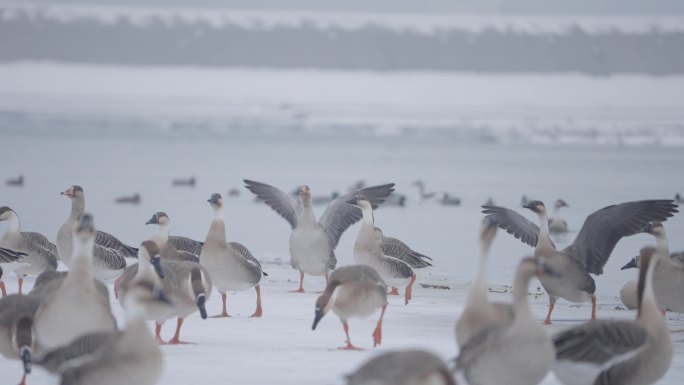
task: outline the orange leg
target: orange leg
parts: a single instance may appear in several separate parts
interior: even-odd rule
[[[291,292],[299,293],[303,293],[305,292],[303,286],[304,276],[304,272],[302,271],[300,271],[300,284],[298,289],[290,291]]]
[[[347,321],[342,321],[344,331],[345,331],[346,336],[347,340],[346,339],[347,344],[346,346],[338,348],[340,350],[364,350],[362,349],[357,347],[352,344],[350,340],[349,333],[349,327]]]
[[[0,281],[0,289],[2,293],[2,297],[6,297],[7,295],[6,286],[5,288],[5,283],[2,281]]]
[[[23,278],[19,277],[18,280],[18,294],[24,294],[22,293],[23,281],[24,281]]]
[[[222,297],[223,308],[222,309],[222,313],[221,313],[217,315],[209,317],[212,318],[221,318],[230,317],[228,313],[227,312],[227,306],[226,301],[227,303],[227,297],[226,293],[221,293]]]
[[[27,376],[25,372],[22,377],[21,382],[17,385],[26,385],[26,378]]]
[[[157,323],[156,322],[155,333],[155,338],[156,342],[160,345],[164,345],[167,344],[162,338],[160,334],[161,333],[162,325],[163,324]]]
[[[177,328],[173,338],[172,339],[168,341],[168,344],[174,345],[179,344],[193,344],[193,343],[181,341],[180,338],[180,332],[184,319],[182,318],[178,318],[177,324]]]
[[[405,293],[405,305],[407,305],[412,297],[412,288],[414,283],[416,279],[416,274],[414,273],[409,283],[406,288]]]
[[[551,302],[550,301],[548,313],[546,318],[544,322],[544,325],[549,325],[552,323],[551,320],[551,315],[553,310],[555,306],[555,303]]]
[[[597,300],[595,295],[593,295],[591,299],[592,305],[591,321],[592,320],[596,320],[596,304]]]
[[[114,284],[114,288],[115,298],[118,299],[121,283],[123,279],[123,275],[121,276],[115,280]]]
[[[255,290],[257,294],[257,306],[255,311],[252,315],[251,317],[261,317],[263,312],[262,311],[261,297],[260,290],[260,285],[258,284],[255,286]]]
[[[382,336],[382,323],[385,312],[387,305],[384,305],[382,309],[381,314],[376,327],[373,333],[374,347],[375,347],[381,344]]]

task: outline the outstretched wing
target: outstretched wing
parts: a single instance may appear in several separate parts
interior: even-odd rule
[[[327,234],[333,249],[336,247],[344,231],[362,218],[362,213],[359,208],[347,202],[357,195],[364,196],[371,204],[374,209],[384,202],[389,195],[393,192],[394,183],[370,187],[350,192],[339,197],[331,203],[321,217],[319,222],[322,226]]]
[[[301,204],[291,196],[277,188],[263,183],[245,179],[244,181],[245,187],[285,219],[293,229],[297,227],[298,217],[302,210]]]
[[[539,237],[539,227],[521,215],[514,211],[503,207],[490,205],[483,205],[483,213],[486,214],[485,219],[499,227],[523,242],[535,248]]]
[[[581,263],[585,264],[588,272],[599,275],[603,273],[603,268],[617,243],[622,237],[638,233],[650,221],[664,221],[678,212],[677,207],[673,200],[642,200],[614,205],[603,208],[589,215],[586,219],[574,242],[564,250],[578,259]]]
[[[413,250],[400,240],[390,237],[383,237],[383,241],[381,247],[383,254],[396,258],[406,263],[413,268],[420,268],[432,266],[432,264],[427,260],[432,260],[431,258]]]
[[[647,338],[647,333],[645,329],[632,321],[592,321],[570,329],[553,336],[553,340],[556,350],[556,357],[558,361],[565,360],[592,364],[599,366],[622,355],[638,348],[644,344]]]

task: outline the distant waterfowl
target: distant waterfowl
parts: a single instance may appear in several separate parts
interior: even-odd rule
[[[683,252],[674,253],[670,254],[667,234],[662,223],[656,221],[647,223],[641,231],[652,234],[656,240],[656,250],[654,257],[657,262],[653,268],[653,289],[657,302],[664,309],[668,309],[675,312],[684,313],[684,297],[680,294],[684,292],[684,265],[678,258]],[[621,297],[632,305],[637,296],[637,292],[632,285],[627,284],[621,291]],[[639,267],[643,263],[640,259],[640,255],[631,259],[626,265],[622,267],[622,270]],[[629,307],[626,302],[625,305]]]
[[[330,194],[331,195],[323,196],[312,196],[312,204],[315,205],[323,205],[328,204],[336,199],[340,196],[339,192],[335,191]]]
[[[196,180],[194,176],[185,179],[181,178],[173,179],[172,184],[173,186],[182,187],[194,187],[196,183]]]
[[[609,320],[592,321],[569,329],[553,337],[556,350],[556,362],[554,369],[557,378],[566,385],[593,384],[611,384],[632,385],[653,384],[667,372],[673,357],[673,347],[666,321],[659,309],[654,292],[654,271],[657,263],[656,250],[651,247],[645,247],[640,251],[641,267],[639,275],[639,312],[635,321]]]
[[[405,293],[405,304],[408,304],[412,294],[412,287],[416,279],[416,275],[407,262],[386,254],[383,251],[383,236],[381,230],[374,226],[374,219],[372,206],[370,201],[361,195],[357,195],[348,201],[348,203],[357,207],[362,211],[362,223],[354,245],[354,259],[356,263],[371,266],[379,273],[384,282],[388,283],[393,288],[391,294],[398,295],[397,286],[406,286]],[[394,240],[396,246],[392,249],[403,249],[400,241]],[[423,259],[417,258],[419,262],[423,262]]]
[[[162,371],[162,355],[146,324],[143,315],[150,306],[172,306],[169,301],[157,287],[145,282],[139,282],[129,287],[126,299],[126,326],[120,331],[114,330],[106,332],[84,334],[67,345],[48,352],[37,363],[49,371],[60,375],[62,385],[84,385],[88,384],[109,385],[118,385],[124,383],[140,385],[152,385],[157,383]]]
[[[18,177],[9,179],[6,180],[6,185],[9,186],[19,187],[23,187],[24,183],[24,179],[23,175],[20,174]]]
[[[484,218],[481,222],[479,235],[480,245],[480,253],[476,278],[474,279],[468,292],[463,310],[456,325],[455,332],[458,347],[463,347],[472,336],[496,323],[503,322],[509,322],[513,316],[512,306],[509,304],[494,302],[490,302],[488,296],[489,288],[487,282],[487,278],[488,256],[489,250],[497,231],[497,224],[490,222],[489,218]]]
[[[251,317],[262,317],[262,310],[260,284],[263,273],[261,266],[246,248],[238,248],[226,242],[223,199],[220,194],[214,192],[208,200],[214,211],[214,217],[205,240],[200,257],[200,264],[206,268],[210,273],[213,283],[221,294],[223,307],[221,313],[214,317],[229,317],[226,304],[227,296],[226,291],[239,291],[254,288],[256,292],[256,309]]]
[[[549,277],[539,278],[549,297],[550,304],[545,323],[550,325],[552,312],[558,298],[563,298],[572,302],[580,303],[592,300],[592,311],[591,320],[596,318],[596,309],[595,282],[589,274],[602,275],[604,266],[618,241],[623,237],[638,233],[650,221],[663,221],[677,213],[677,205],[671,200],[644,200],[608,206],[593,213],[587,217],[580,231],[572,244],[561,251],[557,251],[550,237],[547,212],[543,202],[533,201],[524,206],[538,215],[541,228],[512,210],[497,206],[483,206],[483,212],[501,228],[528,245],[535,247],[534,258],[546,257],[549,265],[561,274],[561,278]]]
[[[139,205],[141,202],[141,197],[139,193],[135,193],[134,195],[128,196],[123,196],[115,199],[114,202],[120,204],[128,204]]]
[[[353,318],[361,318],[369,316],[378,309],[382,310],[373,335],[374,347],[382,343],[382,323],[387,304],[387,286],[378,273],[372,267],[364,265],[352,265],[341,267],[333,271],[330,276],[324,292],[318,297],[315,306],[315,316],[312,328],[314,330],[322,318],[331,310],[341,319],[346,337],[346,346],[339,348],[345,350],[360,350],[353,345],[349,336],[349,330],[348,319]]]
[[[95,278],[106,280],[113,280],[120,276],[126,266],[125,258],[137,258],[137,249],[126,245],[115,237],[107,233],[98,230],[95,235],[94,244],[94,258],[92,264],[92,272]],[[57,249],[60,259],[70,268],[72,263],[71,258],[73,254],[73,242],[72,230],[83,214],[85,209],[85,198],[83,188],[75,185],[70,187],[61,194],[71,198],[71,212],[65,223],[61,226],[57,236]]]
[[[556,234],[565,233],[568,231],[568,226],[566,221],[559,217],[559,212],[562,207],[570,207],[565,201],[561,199],[557,199],[554,205],[554,217],[549,220],[549,229],[550,233]]]
[[[530,280],[535,276],[558,275],[545,264],[543,259],[524,258],[518,266],[513,285],[513,318],[507,322],[496,323],[472,336],[461,349],[456,364],[456,371],[463,374],[469,384],[535,385],[542,381],[552,367],[554,350],[551,342],[544,330],[535,320],[528,302],[528,288]]]
[[[309,186],[301,186],[299,193],[301,203],[279,189],[263,183],[244,179],[247,188],[286,220],[290,224],[292,231],[289,241],[289,245],[292,267],[300,271],[300,286],[295,292],[304,293],[304,273],[319,276],[323,275],[327,277],[329,272],[335,268],[337,262],[334,251],[344,231],[362,218],[361,210],[345,202],[357,195],[363,195],[370,201],[374,209],[383,202],[392,193],[394,184],[376,186],[350,192],[339,197],[330,204],[318,221],[313,210]]]
[[[443,360],[432,353],[421,350],[406,350],[383,353],[367,361],[358,369],[354,373],[347,375],[347,385],[456,385],[453,376]]]
[[[198,262],[203,243],[186,237],[176,236],[169,236],[169,230],[171,222],[167,214],[163,212],[156,212],[145,224],[147,225],[154,224],[158,225],[159,231],[154,235],[150,239],[156,243],[160,249],[160,254],[162,258],[167,260],[188,261]]]
[[[684,197],[682,197],[678,192],[675,196],[675,202],[679,204],[680,204],[684,203]]]
[[[240,195],[240,190],[237,188],[230,188],[232,189],[228,190],[227,195],[229,197],[239,197]]]
[[[419,180],[412,183],[412,186],[416,186],[418,190],[418,197],[420,201],[428,200],[429,199],[434,198],[437,194],[436,192],[432,191],[428,192],[425,187],[424,182],[420,180]]]
[[[57,254],[54,252],[55,246],[49,242],[45,236],[36,232],[22,232],[17,214],[10,207],[4,206],[0,208],[0,221],[9,221],[9,226],[7,230],[0,240],[0,246],[19,252],[26,254],[21,261],[27,265],[13,269],[18,279],[18,293],[22,294],[23,278],[29,275],[36,276],[46,270],[56,270],[57,266]]]
[[[404,195],[400,194],[393,194],[389,196],[388,196],[386,200],[383,205],[384,206],[397,207],[405,207],[407,199],[408,198]]]
[[[35,322],[36,337],[40,346],[46,349],[52,349],[71,342],[77,337],[89,333],[112,331],[116,329],[116,323],[111,311],[107,294],[98,290],[92,275],[93,251],[96,232],[91,214],[84,214],[73,230],[73,253],[70,269],[62,280],[53,280],[55,287],[46,293],[36,313]]]
[[[440,201],[441,204],[447,206],[457,206],[461,204],[461,200],[459,198],[450,196],[450,194],[448,193],[443,193],[442,197]]]
[[[23,368],[23,374],[20,385],[24,385],[27,375],[31,373],[33,360],[33,354],[35,346],[35,339],[33,333],[33,324],[34,316],[40,302],[39,298],[28,296],[15,294],[0,299],[0,354],[7,358],[21,360]]]

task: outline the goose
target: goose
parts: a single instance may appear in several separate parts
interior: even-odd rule
[[[377,309],[381,309],[381,313],[373,334],[374,348],[382,343],[382,323],[387,305],[387,286],[375,269],[366,265],[352,265],[341,267],[333,271],[323,292],[317,299],[315,305],[315,317],[312,327],[314,331],[322,318],[331,310],[341,319],[346,337],[346,346],[338,348],[342,350],[361,350],[352,344],[349,335],[349,327],[348,322],[349,318],[361,318],[369,316]]]
[[[38,298],[24,295],[14,294],[0,299],[0,354],[9,359],[17,359],[22,361],[23,369],[23,374],[20,385],[24,385],[27,375],[31,373],[32,365],[32,356],[35,343],[33,332],[33,318],[40,302]]]
[[[299,288],[293,292],[304,293],[303,283],[305,274],[328,277],[329,272],[335,269],[337,261],[334,251],[342,235],[347,228],[361,219],[362,215],[360,209],[345,203],[356,195],[363,195],[371,202],[374,209],[382,203],[393,192],[394,183],[366,188],[350,192],[339,197],[330,204],[317,222],[312,206],[310,189],[307,185],[300,186],[299,193],[301,203],[296,200],[281,190],[266,184],[250,180],[244,180],[247,189],[253,193],[280,215],[290,224],[292,231],[289,241],[289,248],[292,267],[299,270],[300,276]]]
[[[194,176],[186,179],[178,178],[173,180],[172,183],[173,186],[182,187],[180,186],[194,187],[196,183],[196,180]]]
[[[20,174],[17,178],[11,179],[7,179],[6,181],[6,185],[9,186],[19,187],[23,187],[24,183],[24,179],[23,175]]]
[[[112,314],[108,296],[98,289],[92,274],[93,254],[95,235],[95,229],[92,215],[86,213],[74,227],[73,234],[73,255],[71,259],[71,268],[62,279],[52,279],[54,287],[46,292],[36,313],[35,322],[36,337],[40,346],[46,349],[52,349],[71,342],[77,337],[88,333],[112,331],[116,329],[116,322]]]
[[[139,193],[135,193],[134,195],[130,196],[123,196],[115,199],[114,202],[118,204],[128,204],[139,205],[141,202],[141,197]]]
[[[442,198],[440,201],[441,204],[445,206],[457,206],[461,204],[461,200],[460,199],[456,197],[452,197],[449,193],[444,193],[442,194]]]
[[[484,218],[481,222],[479,235],[480,243],[480,255],[476,277],[468,291],[464,307],[455,328],[456,341],[459,348],[463,347],[471,337],[486,328],[498,322],[507,322],[512,320],[513,314],[511,305],[497,302],[490,302],[488,298],[487,271],[489,250],[497,231],[497,224],[490,222],[489,218]]]
[[[524,258],[519,264],[514,278],[513,289],[512,320],[496,323],[472,336],[461,349],[456,364],[456,372],[463,375],[469,384],[483,384],[532,385],[540,383],[552,368],[554,349],[542,326],[535,321],[528,302],[528,288],[530,280],[535,276],[556,275],[554,271],[544,264],[544,259]]]
[[[44,235],[36,232],[22,232],[20,228],[20,222],[15,211],[5,205],[0,208],[0,221],[9,221],[9,226],[7,230],[0,240],[0,246],[21,252],[27,254],[21,261],[29,265],[18,268],[14,271],[18,279],[18,292],[22,295],[23,278],[28,275],[36,276],[46,270],[57,270],[57,255],[53,252],[54,246],[47,239]]]
[[[393,194],[388,197],[387,198],[383,205],[383,206],[398,207],[405,207],[407,199],[408,198],[404,195],[400,194]]]
[[[564,233],[568,232],[568,226],[566,221],[560,218],[558,213],[562,207],[570,207],[563,199],[557,199],[554,205],[554,217],[549,220],[549,229],[550,233],[557,234]]]
[[[550,266],[561,273],[561,278],[543,277],[539,280],[549,296],[549,310],[544,323],[551,324],[551,315],[558,297],[576,303],[582,303],[591,300],[592,306],[591,320],[596,318],[595,281],[589,274],[601,275],[605,264],[617,243],[623,237],[638,233],[647,222],[657,220],[663,221],[677,213],[677,205],[671,200],[643,200],[608,206],[597,211],[588,216],[572,244],[558,253],[550,237],[546,207],[541,201],[533,201],[524,206],[534,212],[539,218],[541,228],[514,211],[498,206],[483,206],[483,212],[501,228],[528,245],[535,247],[534,258],[546,256]]]
[[[60,194],[66,196],[71,199],[71,210],[66,222],[61,226],[57,236],[57,249],[60,257],[69,268],[72,251],[71,230],[73,226],[83,214],[85,209],[85,197],[83,188],[77,185],[73,185]],[[95,235],[95,244],[113,250],[118,254],[126,258],[136,258],[137,254],[137,249],[125,244],[115,237],[105,232],[98,230]]]
[[[596,384],[645,385],[656,383],[667,371],[673,358],[673,345],[666,321],[659,309],[654,292],[654,277],[656,264],[659,263],[655,248],[646,246],[640,250],[641,268],[639,274],[639,310],[636,320],[606,320],[592,321],[566,330],[553,337],[556,353],[556,362],[554,369],[557,378],[565,385]]]
[[[664,309],[668,309],[675,312],[684,313],[684,299],[681,294],[684,290],[684,265],[678,258],[683,252],[674,253],[670,254],[667,234],[662,223],[655,221],[647,223],[641,231],[652,234],[656,240],[656,252],[655,257],[657,262],[653,269],[653,290],[658,303]],[[634,303],[638,293],[633,284],[628,283],[621,291],[621,298],[628,308],[634,309]],[[640,255],[631,259],[622,269],[635,268],[641,266]]]
[[[144,224],[149,225],[154,224],[158,225],[159,231],[150,238],[159,246],[162,258],[169,260],[181,260],[199,262],[199,256],[203,243],[189,238],[177,236],[169,236],[170,219],[166,213],[162,212],[157,212]]]
[[[23,259],[26,255],[26,253],[18,252],[8,249],[0,247],[0,288],[3,297],[7,296],[6,288],[4,282],[4,278],[12,272],[20,267],[29,266],[29,264],[23,262]]]
[[[170,302],[159,289],[148,282],[139,282],[129,287],[126,299],[126,326],[120,331],[116,330],[107,332],[85,334],[67,345],[48,352],[36,363],[53,373],[59,374],[62,385],[84,385],[88,384],[115,385],[126,383],[141,385],[151,385],[156,384],[161,374],[163,363],[161,352],[145,323],[145,310],[151,306],[171,306]]]
[[[240,190],[237,188],[232,188],[227,192],[227,196],[230,197],[239,197],[240,195]]]
[[[329,204],[340,196],[339,192],[335,191],[330,194],[326,196],[312,196],[312,204],[317,206],[322,205]]]
[[[411,267],[406,261],[400,259],[386,254],[382,248],[383,240],[383,235],[381,230],[374,226],[374,217],[371,202],[363,196],[357,195],[350,199],[347,203],[359,208],[362,213],[362,217],[361,226],[354,245],[354,258],[356,263],[371,266],[378,272],[385,282],[388,282],[393,287],[391,294],[398,295],[397,286],[402,286],[406,285],[405,294],[405,304],[407,304],[411,298],[413,285],[416,279],[416,275]]]
[[[412,183],[412,186],[416,186],[418,190],[418,197],[420,201],[424,201],[435,197],[437,193],[435,192],[426,192],[424,182],[420,180],[419,180]]]
[[[432,353],[422,350],[407,350],[403,351],[394,351],[381,354],[369,360],[353,373],[347,376],[347,385],[456,385],[455,380],[443,360]]]
[[[214,218],[208,231],[200,257],[200,264],[206,268],[210,273],[213,283],[221,294],[223,307],[221,313],[213,317],[229,317],[226,304],[228,290],[245,290],[253,287],[256,292],[256,309],[251,317],[261,317],[263,312],[261,302],[260,281],[263,275],[262,268],[256,259],[247,257],[246,254],[252,255],[247,249],[242,250],[226,243],[223,200],[220,194],[214,192],[208,200],[214,211]]]
[[[682,197],[678,192],[675,196],[675,202],[679,204],[684,203],[684,197]]]

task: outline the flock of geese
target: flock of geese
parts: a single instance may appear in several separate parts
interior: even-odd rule
[[[537,385],[552,369],[563,384],[600,384],[627,385],[652,384],[666,373],[673,357],[673,345],[664,315],[665,310],[684,313],[684,253],[670,253],[663,222],[679,211],[674,200],[644,200],[608,206],[589,215],[571,245],[559,251],[549,234],[567,231],[567,223],[556,216],[550,220],[543,202],[524,199],[523,206],[538,216],[538,225],[515,211],[489,203],[483,206],[478,269],[454,332],[459,354],[452,367],[433,354],[422,350],[396,351],[376,356],[346,378],[349,384],[492,384]],[[61,193],[71,201],[71,212],[57,233],[55,245],[40,233],[22,231],[17,213],[7,206],[0,207],[0,220],[10,223],[0,242],[0,354],[21,361],[23,385],[34,363],[59,376],[62,384],[155,384],[162,373],[161,344],[184,344],[179,335],[185,318],[197,311],[203,320],[209,317],[205,306],[215,287],[222,296],[222,312],[212,317],[229,317],[225,293],[254,289],[256,296],[254,317],[263,317],[260,280],[267,274],[245,245],[226,241],[225,214],[222,195],[214,192],[207,200],[214,214],[204,242],[170,234],[171,219],[163,212],[154,213],[146,224],[158,226],[158,232],[135,248],[96,228],[92,214],[86,213],[84,188],[74,185]],[[300,186],[297,198],[273,186],[245,179],[245,187],[290,224],[289,247],[292,267],[299,272],[299,285],[293,292],[305,292],[305,276],[325,277],[326,286],[315,302],[313,330],[331,310],[341,320],[348,350],[358,349],[349,338],[349,320],[381,312],[372,336],[374,346],[382,344],[382,326],[389,295],[399,295],[402,288],[405,305],[409,305],[417,269],[432,266],[430,258],[415,251],[400,240],[386,236],[374,223],[374,210],[392,196],[394,183],[360,188],[334,198],[320,217],[316,218],[309,186]],[[640,276],[621,290],[621,297],[627,306],[638,310],[635,321],[596,320],[596,276],[600,275],[619,239],[642,232],[654,234],[656,247],[646,246],[624,268],[638,267]],[[487,272],[488,252],[499,228],[534,248],[533,256],[521,259],[513,279],[513,303],[491,302],[488,298]],[[550,324],[555,303],[561,298],[574,303],[592,302],[591,321],[550,337],[531,312],[527,287],[537,276],[549,297],[549,309],[544,324]],[[338,267],[335,250],[343,233],[358,221],[362,222],[353,248],[355,265]],[[108,284],[113,284],[114,294],[126,313],[126,325],[119,330],[112,314]],[[160,335],[165,321],[176,318],[175,335],[166,342]],[[18,281],[18,293],[7,295],[4,283],[13,271]],[[36,275],[34,287],[24,295],[23,278]],[[155,321],[155,336],[146,327],[146,321]],[[554,206],[556,211],[569,205],[559,199]],[[65,273],[57,270],[59,260],[69,269]],[[127,265],[127,258],[137,258],[138,263]]]

